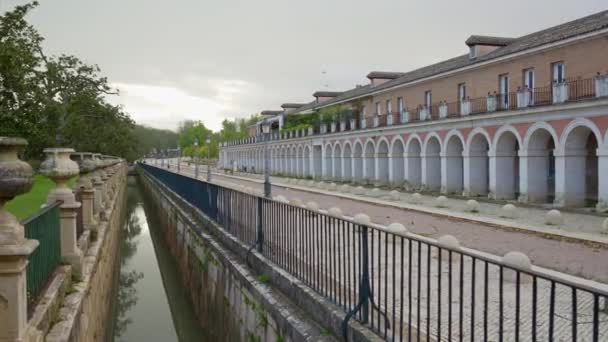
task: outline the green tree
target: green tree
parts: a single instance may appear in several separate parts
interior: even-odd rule
[[[121,107],[111,105],[105,101],[105,96],[118,94],[117,90],[111,88],[106,78],[100,75],[100,68],[95,65],[88,65],[73,55],[47,56],[42,49],[43,38],[25,18],[28,13],[37,6],[37,1],[21,6],[17,6],[0,17],[0,123],[0,135],[19,136],[27,138],[29,145],[25,156],[29,158],[40,158],[42,148],[54,146],[69,146],[81,150],[122,156],[131,159],[138,157],[134,133],[134,123]]]

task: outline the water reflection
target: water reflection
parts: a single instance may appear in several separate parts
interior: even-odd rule
[[[148,208],[137,184],[129,181],[126,209],[126,218],[122,232],[121,260],[115,299],[113,332],[109,334],[116,341],[204,341],[203,335],[191,305],[186,296],[186,291],[181,285],[174,260],[170,256],[168,248],[161,237],[153,211]]]

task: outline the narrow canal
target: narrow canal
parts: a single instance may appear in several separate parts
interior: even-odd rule
[[[162,237],[158,223],[148,208],[135,177],[129,177],[125,220],[122,230],[121,242],[120,269],[117,269],[114,302],[114,321],[107,336],[114,341],[205,341],[204,334],[198,322],[185,290],[181,285],[176,266]]]

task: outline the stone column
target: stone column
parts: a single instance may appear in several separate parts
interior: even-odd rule
[[[92,153],[80,153],[81,158],[80,160],[79,167],[81,174],[77,185],[81,193],[81,197],[83,209],[82,211],[84,227],[87,231],[96,225],[95,216],[94,204],[95,190],[93,184],[94,180],[92,174],[96,166],[92,158]]]
[[[100,219],[100,214],[104,209],[103,197],[102,193],[103,187],[103,183],[101,179],[101,174],[100,161],[98,158],[97,154],[93,154],[92,159],[95,164],[95,170],[92,177],[92,184],[95,190],[94,197],[94,214],[96,219]]]
[[[599,212],[608,212],[608,177],[605,177],[605,173],[608,168],[608,143],[605,143],[603,147],[596,150],[597,155],[598,159],[598,201],[595,209]]]
[[[76,273],[80,274],[82,267],[82,254],[77,245],[76,223],[77,209],[82,205],[75,200],[74,194],[67,186],[67,181],[71,178],[79,174],[78,164],[70,159],[69,155],[75,151],[70,148],[48,148],[43,151],[46,155],[46,159],[40,166],[41,173],[53,180],[56,184],[56,188],[49,193],[47,200],[47,204],[52,204],[59,200],[63,202],[60,206],[61,236],[61,252],[63,261],[71,264]]]
[[[27,163],[20,161],[17,157],[17,150],[27,145],[26,140],[19,138],[0,137],[0,341],[13,342],[18,342],[26,340],[27,332],[27,307],[26,268],[28,261],[28,257],[38,245],[38,241],[26,239],[23,226],[18,222],[17,218],[4,209],[4,204],[17,195],[28,192],[32,185],[32,169]]]
[[[571,149],[564,151],[555,151],[555,196],[554,205],[559,207],[568,206],[580,207],[584,205],[586,197],[586,167],[587,149],[576,150]]]

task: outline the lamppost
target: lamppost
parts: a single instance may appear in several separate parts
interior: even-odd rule
[[[195,151],[194,157],[195,169],[195,177],[197,180],[199,175],[198,158],[198,148],[199,142],[197,138],[196,137],[194,141]]]
[[[266,119],[262,124],[262,128],[264,136],[264,193],[264,197],[271,198],[271,187],[269,173],[269,161],[270,163],[269,156],[268,145],[270,133],[270,124]]]
[[[207,149],[208,153],[207,154],[207,182],[211,182],[211,166],[210,153],[211,145],[210,147],[211,139],[209,138],[206,139]]]

